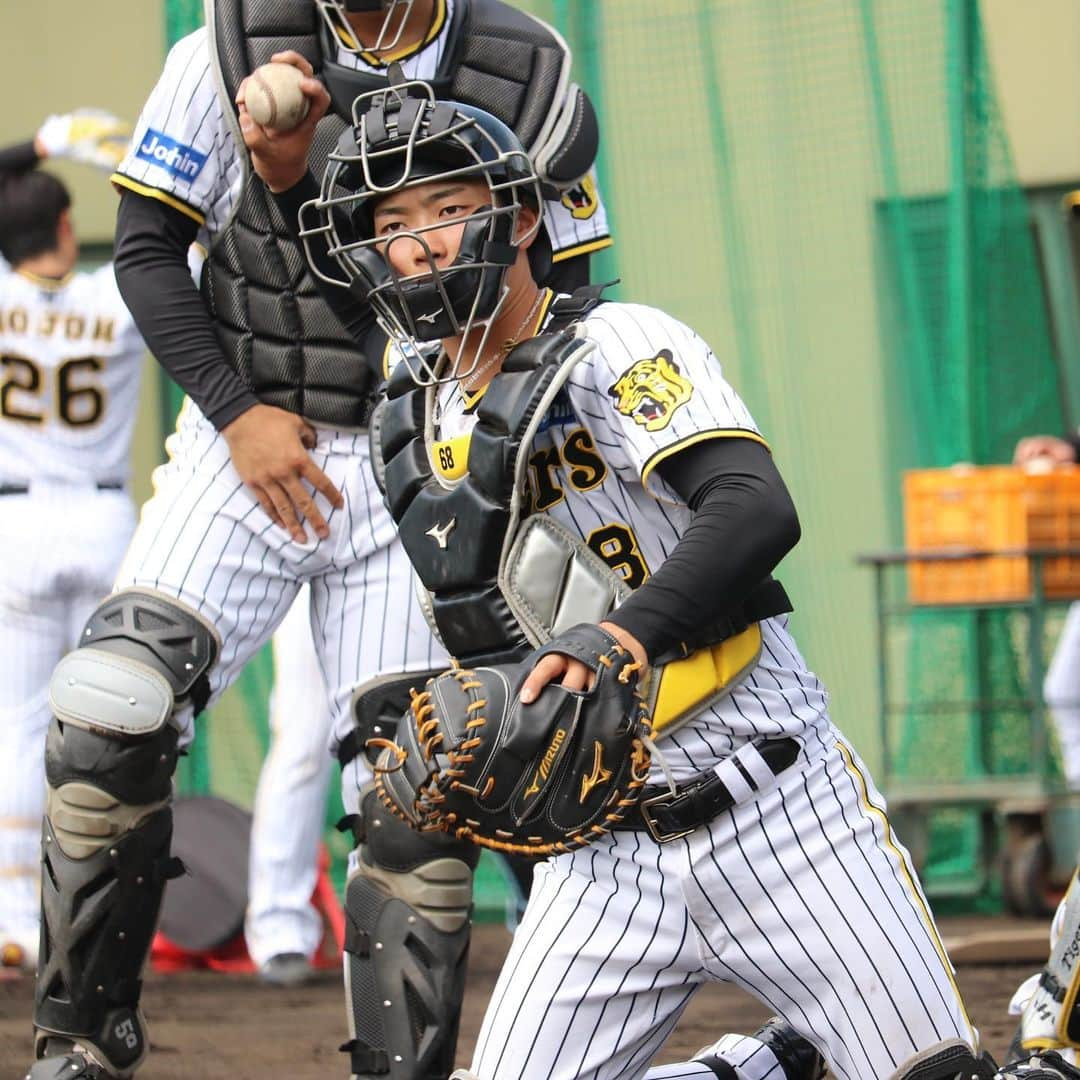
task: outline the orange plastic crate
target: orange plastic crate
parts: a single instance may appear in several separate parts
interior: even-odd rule
[[[1009,466],[960,466],[907,472],[904,478],[905,540],[907,551],[917,553],[1080,547],[1080,466],[1060,467],[1048,472],[1035,472]],[[1025,600],[1031,596],[1032,582],[1030,559],[1023,557],[991,557],[908,563],[910,601],[919,605]],[[1043,561],[1045,595],[1052,599],[1080,599],[1080,557],[1058,557]]]

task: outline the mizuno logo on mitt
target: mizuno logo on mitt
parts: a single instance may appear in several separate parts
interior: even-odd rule
[[[564,728],[559,728],[555,733],[530,786],[524,791],[524,797],[528,798],[540,791],[541,782],[547,780],[560,748],[565,740],[567,734]]]

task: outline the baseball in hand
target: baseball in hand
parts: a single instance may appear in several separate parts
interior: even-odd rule
[[[304,76],[300,70],[290,64],[279,62],[271,62],[258,67],[248,78],[244,93],[244,100],[248,113],[257,124],[278,131],[289,131],[296,127],[308,113],[309,101],[300,88],[300,82]]]

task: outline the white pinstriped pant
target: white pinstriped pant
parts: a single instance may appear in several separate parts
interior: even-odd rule
[[[38,894],[41,822],[45,807],[44,745],[51,714],[48,703],[48,681],[57,662],[76,643],[86,618],[108,592],[134,525],[134,508],[126,492],[98,490],[95,486],[34,481],[28,494],[0,496],[0,647],[3,675],[0,679],[0,897],[0,941],[8,937],[35,954],[40,914]]]
[[[856,755],[828,735],[766,792],[718,817],[689,837],[658,846],[647,834],[629,831],[537,867],[534,890],[487,1010],[471,1068],[483,1080],[621,1080],[708,1075],[699,1065],[648,1067],[696,988],[706,980],[730,981],[748,990],[820,1048],[841,1080],[882,1080],[914,1054],[944,1039],[976,1040],[906,850],[895,841],[882,811],[883,801]]]
[[[259,775],[253,810],[248,878],[248,905],[245,922],[245,939],[251,957],[258,966],[280,953],[299,953],[313,957],[322,936],[321,918],[310,901],[316,883],[318,847],[324,824],[327,791],[333,772],[333,761],[328,752],[331,714],[312,638],[310,619],[310,590],[304,586],[272,638],[274,680],[269,703],[270,746]]]
[[[353,688],[381,673],[420,670],[449,665],[443,650],[433,639],[416,602],[411,569],[372,477],[366,433],[319,431],[311,457],[343,493],[345,506],[333,511],[317,496],[330,528],[329,538],[299,544],[268,518],[231,465],[226,442],[191,404],[186,406],[176,434],[169,438],[170,461],[154,473],[155,494],[142,509],[139,525],[116,580],[117,588],[140,586],[176,597],[216,626],[223,643],[220,657],[209,674],[212,700],[229,684],[282,621],[304,583],[311,585],[311,616],[316,653],[329,698],[335,742],[352,728],[348,705]],[[195,735],[190,707],[175,716],[183,747]],[[313,702],[325,695],[321,685],[309,687]]]

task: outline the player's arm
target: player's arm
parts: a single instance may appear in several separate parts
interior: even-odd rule
[[[795,506],[766,446],[750,438],[726,437],[702,440],[676,452],[656,466],[660,476],[692,510],[693,517],[668,559],[601,624],[644,665],[737,609],[751,590],[766,578],[798,541],[801,533]],[[559,654],[544,656],[522,688],[522,700],[531,701],[546,683],[558,680],[574,689],[584,689],[587,673],[583,665]]]
[[[0,176],[28,172],[48,157],[63,158],[111,170],[119,161],[131,133],[130,126],[111,114],[98,109],[79,109],[67,114],[50,115],[31,138],[0,149]]]
[[[656,466],[660,476],[693,511],[693,517],[668,559],[608,619],[640,640],[650,658],[662,654],[739,607],[753,588],[767,578],[800,538],[801,531],[794,503],[767,447],[750,438],[711,438],[679,450]]]
[[[188,250],[198,234],[198,222],[164,202],[127,190],[121,191],[115,238],[115,272],[120,292],[149,348],[164,369],[197,405],[218,430],[222,430],[244,412],[258,404],[257,398],[225,361],[212,321],[188,267]]]

